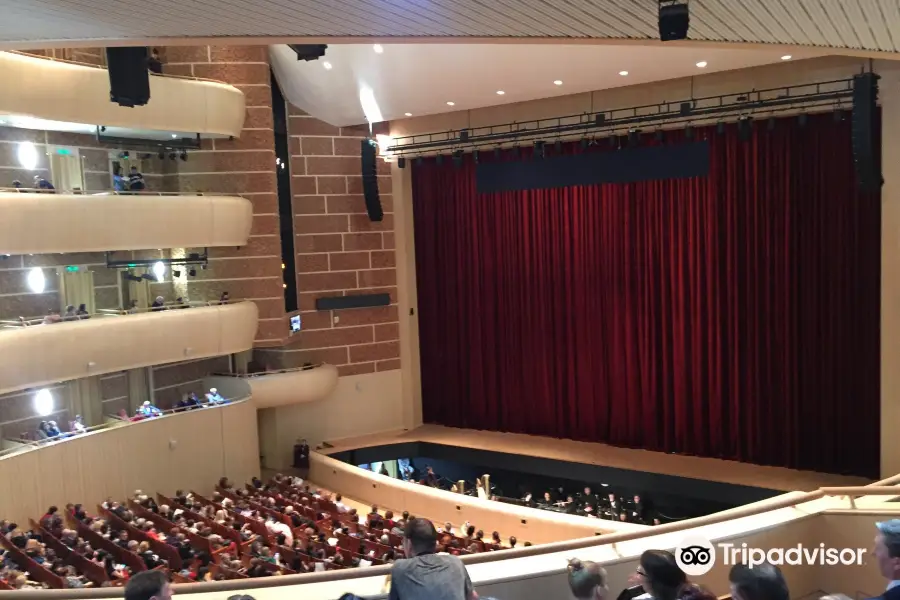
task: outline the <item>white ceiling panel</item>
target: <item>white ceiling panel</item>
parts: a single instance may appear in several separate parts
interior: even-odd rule
[[[381,0],[147,0],[0,0],[0,43],[6,47],[37,48],[43,44],[85,41],[100,43],[194,38],[201,37],[242,38],[260,38],[317,37],[430,38],[566,38],[657,39],[657,0]],[[691,0],[691,40],[794,44],[809,46],[895,52],[900,51],[900,8],[898,0]]]
[[[378,54],[372,44],[329,45],[325,59],[310,62],[298,61],[295,53],[284,44],[270,47],[270,59],[281,89],[288,100],[308,113],[333,125],[344,126],[366,122],[359,95],[362,88],[370,88],[384,120],[402,119],[409,113],[416,116],[479,108],[618,87],[781,62],[782,53],[775,48],[768,50],[715,49],[694,47],[675,47],[664,50],[643,46],[539,44],[384,44]],[[793,60],[822,55],[818,50],[793,52]],[[707,65],[701,68],[696,65],[702,61]]]

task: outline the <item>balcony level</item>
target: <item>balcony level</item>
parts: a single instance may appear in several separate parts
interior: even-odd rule
[[[0,365],[0,394],[62,381],[175,362],[232,354],[251,349],[258,325],[258,309],[254,302],[237,302],[225,304],[183,305],[164,310],[141,310],[134,314],[113,310],[99,311],[86,318],[59,319],[47,318],[42,321],[0,321],[0,354],[5,358]]]
[[[140,250],[154,248],[190,248],[244,246],[248,243],[253,217],[251,203],[243,197],[234,196],[146,192],[122,194],[111,192],[94,194],[42,193],[38,190],[0,189],[0,254],[35,254]]]
[[[11,52],[0,52],[0,80],[17,83],[0,87],[0,118],[17,127],[85,133],[91,133],[95,127],[103,126],[109,135],[124,137],[139,137],[135,132],[159,131],[200,134],[204,137],[239,137],[245,118],[245,96],[240,90],[224,83],[194,78],[155,75],[150,78],[150,103],[132,108],[122,107],[110,101],[110,85],[108,73],[103,67],[50,59]],[[76,124],[88,124],[87,130],[77,129]]]

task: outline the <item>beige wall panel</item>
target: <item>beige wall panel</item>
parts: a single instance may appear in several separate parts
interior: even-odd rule
[[[313,369],[298,370],[268,375],[258,375],[247,379],[251,389],[254,402],[259,409],[320,401],[327,399],[338,384],[338,368],[332,365],[326,364]]]
[[[240,352],[251,348],[257,327],[258,313],[256,305],[250,301],[233,304],[114,317],[96,318],[82,321],[4,330],[0,336],[0,354],[6,358],[0,365],[0,393],[48,384],[54,382],[189,359],[203,358]]]
[[[35,254],[149,249],[154,248],[188,248],[247,245],[252,223],[252,204],[246,199],[235,196],[143,196],[27,194],[0,192],[0,212],[4,217],[0,222],[0,254]]]
[[[110,429],[55,443],[0,459],[0,515],[24,525],[29,517],[38,518],[48,506],[55,504],[61,508],[68,502],[85,504],[89,513],[96,513],[96,504],[109,497],[121,500],[138,489],[152,494],[158,491],[171,494],[178,487],[209,494],[219,477],[226,476],[236,481],[248,480],[259,472],[257,445],[256,411],[251,402],[238,402],[217,408],[192,411]],[[226,452],[232,457],[226,461]]]
[[[108,72],[104,69],[51,61],[39,58],[3,52],[0,56],[0,80],[17,83],[0,88],[0,114],[22,116],[72,123],[86,123],[145,130],[156,130],[240,137],[245,117],[245,96],[238,88],[223,83],[168,77],[150,76],[151,101],[145,106],[128,108],[110,102]]]

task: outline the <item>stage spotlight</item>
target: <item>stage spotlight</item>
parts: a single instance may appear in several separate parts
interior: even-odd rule
[[[422,156],[418,156],[416,159],[416,164],[417,166],[421,166],[424,162],[424,160]]]
[[[443,164],[443,155],[441,154],[437,154],[436,157],[436,163],[439,167],[440,166]]]
[[[174,152],[170,152],[168,156],[170,160],[176,160],[177,156],[178,155]]]
[[[684,131],[685,137],[688,141],[693,139],[694,131],[692,126],[691,125],[687,125]]]
[[[807,124],[808,116],[806,113],[801,113],[798,117],[798,122],[799,126],[803,127]]]
[[[473,161],[475,165],[479,164],[479,159],[480,161],[479,155],[479,151],[475,149],[472,153]]]
[[[196,277],[197,272],[195,268],[191,268],[188,272],[188,275],[192,277]]]
[[[296,53],[298,61],[312,61],[317,60],[325,55],[328,46],[324,44],[314,45],[299,45],[293,44],[288,46]]]
[[[633,147],[638,145],[640,138],[641,132],[637,129],[630,129],[628,132],[628,144]]]
[[[618,144],[618,139],[616,135],[615,134],[611,134],[608,139],[610,147],[613,148],[617,148]]]
[[[463,164],[463,150],[458,150],[453,153],[452,159],[455,167],[460,168]]]
[[[545,142],[541,141],[535,141],[534,146],[533,157],[542,159],[545,158],[546,154]]]
[[[661,41],[670,41],[686,39],[689,29],[689,9],[687,3],[680,2],[676,0],[659,0],[659,32]]]
[[[771,132],[775,130],[776,125],[776,121],[774,117],[770,117],[768,120],[767,127],[768,125],[768,131]]]
[[[582,138],[580,142],[580,146],[582,150],[586,150],[588,148],[589,144],[589,140],[586,138]]]
[[[661,130],[657,130],[655,134],[655,138],[658,143],[663,143],[664,141],[664,132],[660,129]]]
[[[717,133],[722,136],[725,132],[725,123],[721,121],[720,120],[717,124]]]
[[[399,169],[405,169],[406,165],[406,161],[405,157],[398,157],[397,164]]]
[[[160,160],[164,160],[166,155],[164,150],[162,150],[158,152],[158,155],[157,155]]]
[[[173,276],[176,277],[176,278],[181,276],[181,271],[177,270],[173,270]]]
[[[833,116],[834,120],[835,123],[839,123],[843,121],[844,116],[843,111],[842,109],[838,108],[839,109],[835,109]]]
[[[494,157],[495,159],[499,159],[501,158],[501,154],[502,152],[500,147],[498,147],[494,149]]]
[[[597,113],[594,120],[596,126],[601,126],[605,123],[606,117],[605,113]]]
[[[562,144],[561,140],[557,140],[554,144],[554,151],[556,155],[561,155],[562,153]]]

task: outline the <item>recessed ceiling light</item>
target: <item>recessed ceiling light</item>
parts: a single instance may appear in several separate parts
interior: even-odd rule
[[[377,53],[379,54],[383,53],[384,49],[383,48],[380,44],[376,44],[373,46],[373,50]]]
[[[627,71],[623,71],[625,70],[619,72],[620,77],[621,76],[626,76],[630,73]]]
[[[785,55],[781,57],[781,60],[789,60],[793,57],[790,55]]]
[[[704,68],[708,65],[707,61],[701,61],[695,64],[699,68]]]
[[[449,101],[445,103],[449,106],[455,106],[455,102],[451,101]]]
[[[501,90],[496,91],[497,95],[504,95],[505,93],[505,91]]]
[[[562,80],[556,80],[552,83],[554,83],[554,85],[560,86],[564,83],[563,82]]]
[[[331,63],[326,61],[326,62],[323,63],[323,67],[327,70],[331,70],[332,69],[332,65]]]
[[[413,113],[407,112],[405,114],[406,117],[411,117]]]
[[[174,139],[178,137],[178,135],[176,134],[171,134],[171,137]]]

